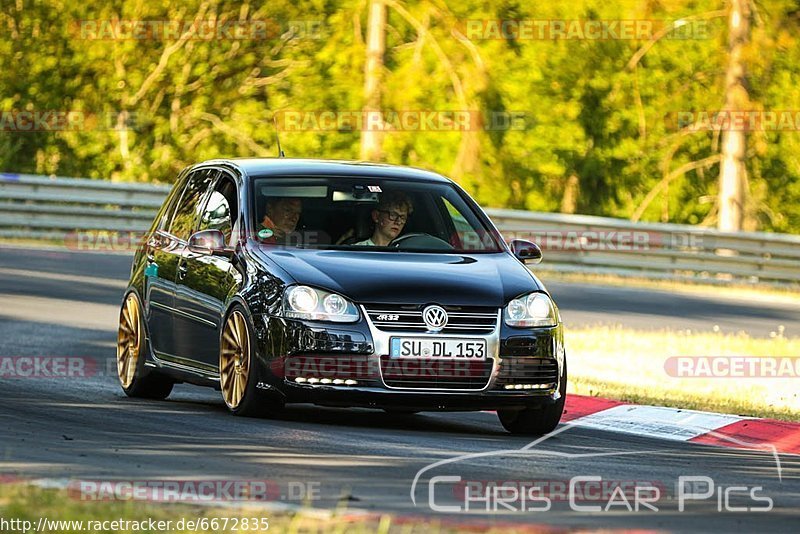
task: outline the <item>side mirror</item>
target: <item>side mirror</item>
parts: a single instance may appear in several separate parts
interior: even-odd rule
[[[227,248],[225,244],[225,239],[224,235],[220,230],[214,229],[209,229],[196,232],[190,236],[188,247],[191,252],[206,255],[213,255],[222,256],[230,258],[233,254],[233,249]]]
[[[515,239],[510,242],[511,249],[515,256],[524,263],[532,263],[537,264],[542,261],[542,252],[539,246],[532,242],[518,239]]]

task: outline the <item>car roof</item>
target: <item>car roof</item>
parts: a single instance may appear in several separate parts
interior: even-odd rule
[[[448,178],[433,172],[410,167],[359,161],[286,158],[233,158],[212,160],[195,165],[199,167],[209,165],[219,165],[237,168],[245,175],[254,178],[261,178],[271,176],[299,176],[318,175],[357,177],[397,178],[405,180],[422,181],[451,182]]]

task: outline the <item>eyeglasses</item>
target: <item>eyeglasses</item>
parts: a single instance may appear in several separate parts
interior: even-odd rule
[[[392,222],[400,222],[404,223],[408,220],[408,215],[399,213],[394,211],[386,210],[380,210],[380,212],[386,214],[387,218]]]

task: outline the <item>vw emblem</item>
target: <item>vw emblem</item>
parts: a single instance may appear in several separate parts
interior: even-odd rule
[[[436,305],[432,305],[425,308],[423,312],[423,319],[429,330],[435,332],[439,332],[447,325],[448,319],[447,312],[441,307]]]

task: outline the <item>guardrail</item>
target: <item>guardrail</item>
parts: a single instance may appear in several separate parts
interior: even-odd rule
[[[143,232],[147,230],[170,187],[161,185],[116,183],[100,180],[72,178],[51,178],[33,175],[0,173],[0,237],[36,239],[63,239],[67,233],[85,230],[116,232]]]
[[[708,228],[688,225],[653,223],[633,223],[626,220],[591,216],[525,212],[509,210],[486,210],[507,239],[521,237],[539,243],[544,252],[543,268],[563,271],[603,273],[626,276],[669,279],[703,280],[711,282],[727,283],[733,280],[755,283],[766,282],[797,285],[800,281],[800,236],[757,232],[727,233]]]
[[[653,223],[632,223],[626,220],[591,216],[554,214],[488,208],[487,213],[507,238],[523,238],[539,243],[546,259],[536,270],[555,270],[566,272],[603,273],[651,278],[686,279],[723,283],[733,280],[757,283],[800,284],[800,236],[768,233],[725,233],[697,226]],[[70,178],[53,178],[21,174],[0,173],[0,237],[15,238],[61,240],[77,232],[134,233],[146,231],[170,187],[162,185],[113,183],[107,181]]]

